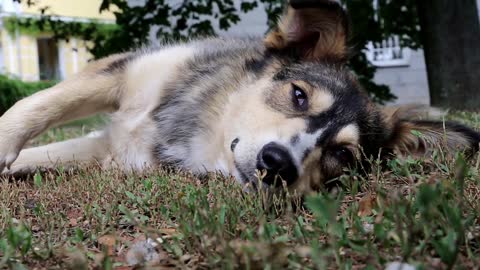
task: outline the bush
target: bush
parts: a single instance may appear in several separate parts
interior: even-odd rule
[[[11,78],[5,75],[0,75],[0,115],[1,115],[19,100],[36,92],[42,90],[51,86],[55,84],[55,82],[48,81],[32,82],[24,82],[20,80]]]

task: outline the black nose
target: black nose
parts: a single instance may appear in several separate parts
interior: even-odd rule
[[[296,180],[298,176],[298,172],[296,167],[290,154],[286,148],[276,143],[272,142],[264,146],[259,153],[257,159],[257,169],[268,172],[262,181],[270,185],[274,184],[281,185],[281,180],[285,181],[289,184],[291,184]],[[279,180],[278,175],[280,178]]]

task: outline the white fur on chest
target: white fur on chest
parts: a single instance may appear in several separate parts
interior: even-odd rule
[[[181,70],[181,66],[187,61],[193,57],[195,52],[193,47],[185,46],[177,46],[173,47],[168,47],[161,50],[143,55],[131,62],[125,72],[125,86],[119,110],[112,115],[112,121],[110,126],[107,131],[111,144],[110,149],[115,163],[127,169],[139,170],[154,165],[153,149],[155,145],[155,141],[157,125],[152,118],[152,113],[161,101],[162,96],[164,95],[165,83],[176,77]]]

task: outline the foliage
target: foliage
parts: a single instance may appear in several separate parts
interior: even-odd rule
[[[284,0],[209,0],[195,1],[185,0],[181,1],[153,0],[127,1],[123,0],[103,0],[99,8],[100,12],[110,10],[114,13],[118,27],[104,33],[99,33],[95,27],[82,27],[75,24],[62,22],[49,16],[42,16],[42,20],[35,22],[40,26],[51,29],[58,38],[67,38],[71,35],[76,35],[87,41],[92,41],[94,45],[89,48],[92,54],[97,58],[103,57],[113,53],[122,52],[139,47],[148,42],[152,35],[162,41],[179,40],[201,36],[216,35],[216,29],[225,30],[240,21],[240,15],[263,5],[268,17],[267,23],[271,28],[283,10]],[[399,35],[404,46],[415,48],[420,48],[418,20],[416,15],[415,0],[405,0],[393,1],[383,0],[373,1],[341,0],[350,12],[353,27],[351,36],[352,52],[351,66],[358,75],[361,82],[376,102],[381,103],[395,99],[387,86],[376,84],[373,80],[376,68],[367,61],[364,51],[368,42],[379,42],[390,35]],[[42,7],[42,14],[46,14],[49,9]],[[374,6],[375,2],[379,3],[375,10]]]
[[[108,54],[107,51],[111,50],[111,53],[118,52],[107,48],[102,45],[111,40],[121,32],[121,27],[115,24],[103,23],[93,20],[89,22],[63,21],[59,20],[54,17],[46,16],[48,17],[36,18],[32,17],[19,19],[14,17],[7,17],[3,19],[6,30],[10,33],[14,32],[16,27],[19,27],[20,32],[30,35],[36,35],[48,33],[54,33],[55,38],[68,41],[72,37],[76,37],[86,41],[85,45],[90,52],[95,56],[99,55],[103,56]]]
[[[395,99],[386,85],[378,85],[373,80],[375,74],[376,68],[368,62],[365,53],[366,46],[369,42],[378,43],[390,36],[395,35],[399,35],[402,46],[417,49],[421,47],[418,17],[416,14],[415,0],[398,0],[394,1],[382,0],[372,1],[342,0],[349,13],[352,27],[350,43],[352,47],[352,57],[350,61],[350,65],[357,74],[361,83],[376,102],[381,103]]]
[[[24,82],[17,79],[11,78],[5,75],[0,75],[0,116],[10,107],[16,102],[22,98],[30,95],[38,91],[52,86],[54,82],[45,81],[37,82]]]
[[[58,21],[54,24],[49,24],[40,19],[31,17],[24,18],[10,17],[5,17],[3,20],[3,24],[8,33],[13,34],[18,26],[20,33],[33,36],[52,33],[52,26],[57,27],[55,30],[57,39],[67,39],[78,35],[84,38],[87,36],[87,40],[94,38],[94,35],[106,38],[114,31],[119,29],[118,25],[98,22],[94,20],[87,22],[68,22]]]

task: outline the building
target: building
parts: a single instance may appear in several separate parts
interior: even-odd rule
[[[0,71],[26,81],[49,80],[58,80],[66,78],[83,68],[91,57],[86,48],[86,43],[74,37],[70,38],[69,42],[53,40],[51,33],[39,31],[30,31],[16,25],[15,21],[24,18],[38,18],[41,13],[40,8],[48,6],[48,12],[55,15],[57,19],[69,22],[77,22],[88,23],[92,21],[100,23],[114,23],[114,17],[112,13],[98,13],[101,0],[43,0],[35,1],[36,5],[29,7],[24,0],[21,5],[12,0],[0,0],[0,16],[1,20],[0,31]]]

